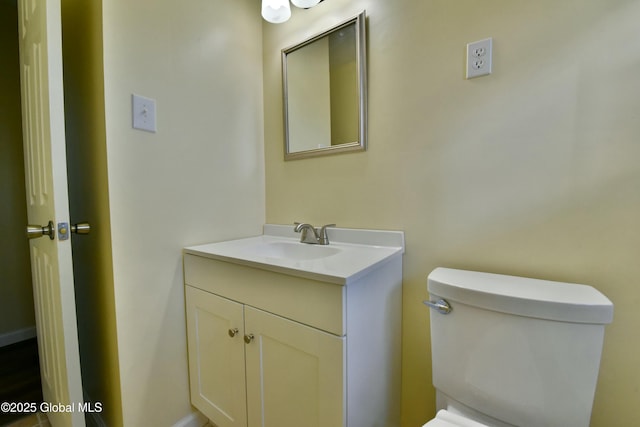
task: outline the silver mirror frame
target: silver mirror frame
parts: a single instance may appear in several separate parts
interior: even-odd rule
[[[366,13],[363,11],[357,15],[329,29],[307,39],[302,42],[282,50],[282,72],[285,144],[284,142],[284,160],[290,160],[329,155],[346,152],[363,151],[367,150],[367,73],[366,50]],[[359,113],[358,118],[358,141],[349,142],[337,145],[295,152],[290,152],[290,146],[287,77],[287,58],[288,54],[330,34],[355,23],[356,38],[356,71],[358,80],[357,85]]]

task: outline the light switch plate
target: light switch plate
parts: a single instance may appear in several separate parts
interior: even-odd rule
[[[132,120],[133,128],[155,133],[157,131],[156,126],[156,101],[153,99],[134,94],[132,94]]]

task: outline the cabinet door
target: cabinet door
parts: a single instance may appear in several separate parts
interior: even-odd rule
[[[341,427],[345,425],[346,414],[345,389],[346,380],[345,371],[345,338],[336,336],[248,306],[245,309],[245,324],[247,336],[253,335],[253,339],[246,347],[247,397],[249,427]]]
[[[245,378],[243,305],[186,285],[186,306],[191,403],[219,427],[247,427],[246,409]]]

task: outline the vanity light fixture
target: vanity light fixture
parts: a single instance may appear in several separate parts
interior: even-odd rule
[[[289,0],[262,0],[262,6],[261,13],[263,18],[270,23],[278,24],[287,21],[291,15],[291,11],[289,3]],[[312,7],[324,0],[291,0],[294,6],[307,9]]]

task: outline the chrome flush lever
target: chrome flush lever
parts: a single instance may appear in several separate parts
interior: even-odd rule
[[[452,311],[452,307],[451,306],[447,301],[443,299],[440,299],[436,301],[424,301],[422,302],[430,308],[437,310],[439,313],[444,314],[448,314]]]

